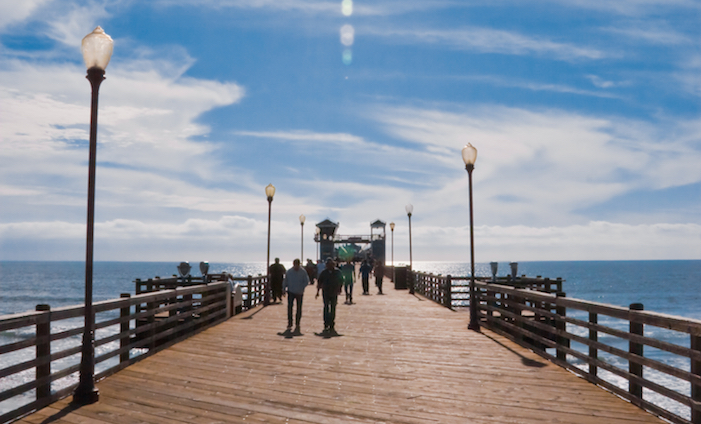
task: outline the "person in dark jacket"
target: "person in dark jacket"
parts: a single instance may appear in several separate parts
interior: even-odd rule
[[[382,290],[382,286],[385,268],[383,262],[378,260],[375,265],[374,272],[376,279],[376,285],[378,289],[378,294],[382,295],[383,294]]]
[[[275,263],[271,265],[269,271],[270,277],[270,283],[272,294],[273,304],[278,300],[282,301],[283,289],[283,282],[286,272],[284,265],[280,264],[279,258],[275,258]]]
[[[326,267],[321,273],[318,278],[317,292],[316,297],[318,298],[320,290],[322,292],[324,305],[323,315],[324,321],[324,329],[321,335],[325,337],[337,336],[338,334],[335,329],[335,315],[337,302],[337,298],[341,291],[342,287],[342,282],[341,271],[335,265],[333,259],[329,258],[326,261]]]
[[[310,284],[314,284],[314,283],[318,276],[317,265],[313,263],[311,259],[308,259],[305,268],[309,278]]]
[[[363,260],[359,270],[362,279],[363,295],[369,295],[369,276],[372,271],[372,267],[367,260]]]

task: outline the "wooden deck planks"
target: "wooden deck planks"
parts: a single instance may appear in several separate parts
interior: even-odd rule
[[[355,305],[338,304],[336,329],[343,336],[327,339],[314,335],[322,329],[321,299],[314,299],[315,288],[308,288],[304,301],[303,336],[287,339],[278,335],[286,327],[286,306],[278,304],[248,312],[138,363],[98,383],[101,399],[97,404],[69,410],[68,398],[19,421],[25,423],[191,423],[195,424],[239,422],[268,423],[366,423],[379,422],[402,423],[661,423],[659,419],[558,367],[502,337],[485,330],[482,334],[467,331],[467,315],[449,310],[405,291],[396,291],[386,282],[386,295],[361,296],[356,283]]]

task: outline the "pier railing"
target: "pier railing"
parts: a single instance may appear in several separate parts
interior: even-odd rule
[[[562,279],[530,278],[523,276],[516,278],[499,278],[495,284],[491,278],[476,278],[477,309],[482,326],[505,336],[557,364],[637,405],[673,423],[701,424],[701,321],[644,311],[642,304],[632,304],[627,308],[568,298],[563,291]],[[419,294],[444,306],[455,309],[469,306],[469,277],[444,276],[413,271],[407,273],[407,286]]]
[[[242,309],[245,310],[255,307],[263,303],[264,297],[264,292],[267,281],[267,276],[263,275],[242,277],[235,277],[228,273],[210,274],[204,276],[191,276],[179,277],[175,276],[166,278],[157,277],[145,280],[135,279],[135,294],[148,293],[165,290],[171,290],[176,288],[208,283],[212,281],[229,281],[236,285],[240,285],[242,292]]]
[[[626,308],[564,297],[562,293],[552,294],[482,282],[476,282],[478,307],[483,325],[516,341],[555,363],[655,414],[672,422],[701,424],[701,321],[644,311],[642,304],[633,304]]]
[[[448,308],[468,307],[469,303],[469,277],[434,274],[408,270],[407,266],[407,270],[398,274],[407,279],[406,288]],[[518,288],[547,293],[563,293],[563,278],[552,279],[539,276],[534,278],[523,276],[515,278],[510,276],[491,279],[480,277],[475,280],[484,282],[495,281],[500,284]],[[386,267],[385,276],[391,279],[397,278],[394,267]],[[395,281],[395,286],[399,282]]]
[[[96,316],[95,331],[96,372],[94,380],[99,380],[165,348],[229,318],[232,314],[231,285],[225,281],[133,295],[122,293],[121,298],[93,303]],[[4,364],[0,372],[0,378],[6,382],[0,395],[0,423],[6,423],[72,394],[77,386],[81,347],[81,336],[84,331],[84,306],[74,306],[52,309],[47,305],[38,305],[36,311],[5,316],[0,319],[0,331],[8,342],[0,346],[0,363]]]

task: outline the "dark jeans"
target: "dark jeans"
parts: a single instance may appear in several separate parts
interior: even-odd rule
[[[272,296],[273,300],[278,299],[282,299],[283,290],[282,285],[283,287],[283,281],[272,280],[271,282],[271,286]]]
[[[288,298],[288,327],[292,327],[292,322],[293,304],[296,299],[297,305],[297,309],[295,317],[295,323],[296,327],[299,327],[301,319],[302,313],[303,294],[296,294],[288,292],[287,294]]]
[[[329,296],[323,295],[324,308],[323,315],[325,329],[334,329],[337,300],[337,295]]]
[[[379,293],[383,293],[382,292],[383,276],[381,275],[376,277],[376,285],[378,289]]]
[[[364,294],[369,292],[369,275],[367,276],[363,275],[362,278],[362,284]]]

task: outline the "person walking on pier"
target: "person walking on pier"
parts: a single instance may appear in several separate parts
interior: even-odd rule
[[[284,265],[280,264],[279,258],[275,258],[275,263],[271,265],[269,270],[270,278],[270,284],[272,293],[273,303],[274,303],[278,300],[282,301],[282,296],[283,292],[282,290],[284,277],[286,272]]]
[[[296,301],[297,307],[295,318],[295,328],[291,335],[296,336],[301,336],[300,322],[302,314],[303,295],[306,287],[310,281],[306,270],[301,267],[301,263],[299,259],[294,259],[292,269],[287,270],[283,284],[283,292],[287,292],[288,302],[288,324],[286,332],[288,335],[291,330],[293,321],[292,322],[294,302]]]
[[[325,268],[318,277],[318,281],[316,299],[319,295],[319,291],[322,291],[323,296],[324,308],[323,316],[324,320],[324,329],[321,335],[325,337],[337,336],[338,334],[335,330],[335,315],[337,302],[337,298],[340,293],[342,288],[341,273],[339,269],[335,267],[334,259],[327,258]]]
[[[308,259],[305,268],[309,278],[309,284],[314,284],[314,283],[318,276],[317,265],[314,264],[311,259]]]
[[[363,295],[369,295],[369,277],[372,270],[372,266],[368,263],[367,259],[362,261],[359,271],[362,279]]]
[[[352,304],[352,296],[353,286],[355,274],[355,269],[354,265],[350,260],[341,266],[341,271],[343,280],[343,284],[346,297],[345,304]]]
[[[383,294],[382,289],[383,280],[385,267],[383,261],[382,261],[377,260],[376,263],[375,267],[374,272],[376,279],[376,285],[378,289],[378,294],[382,295]]]

